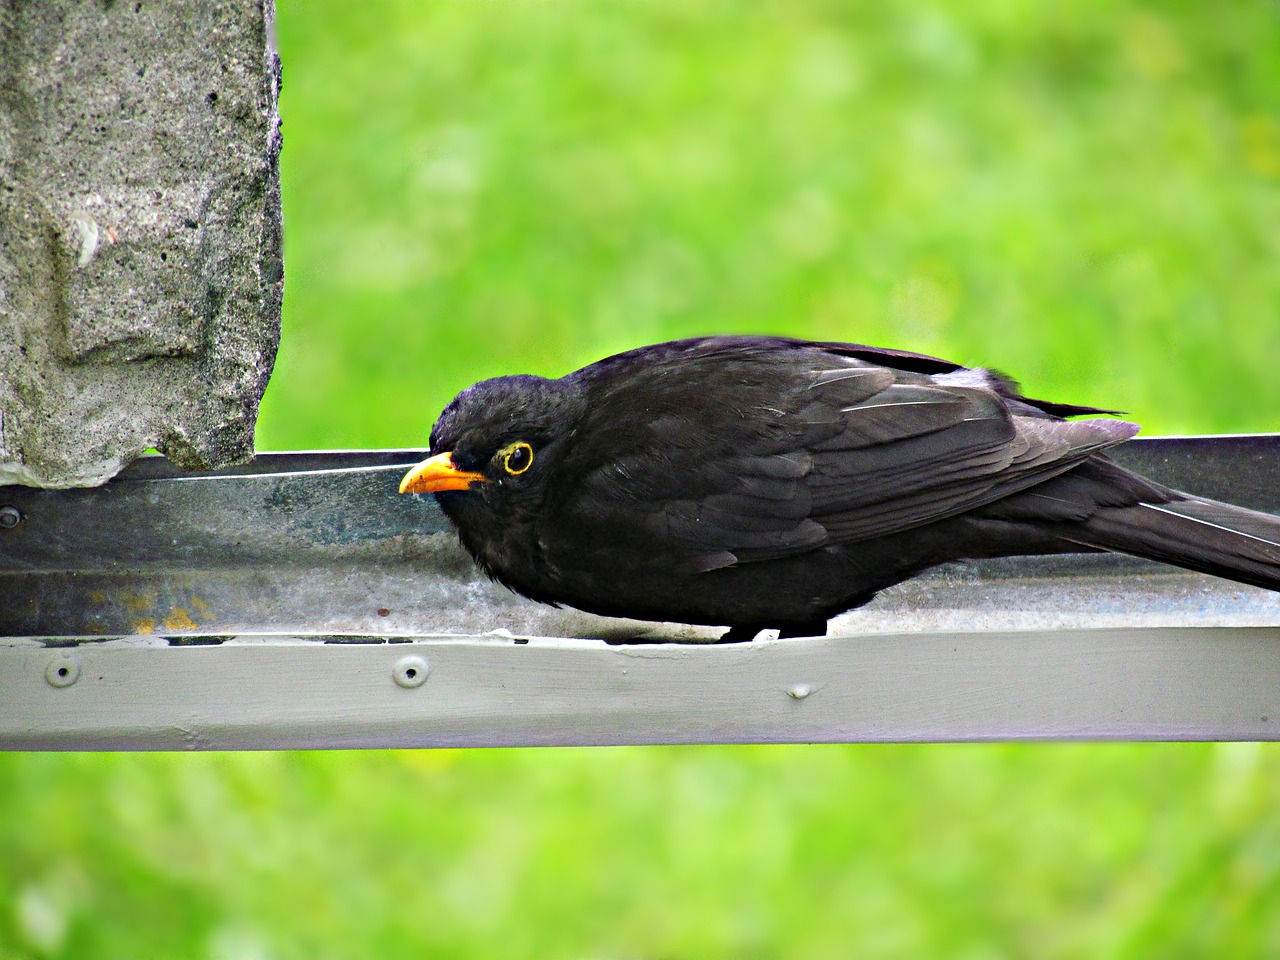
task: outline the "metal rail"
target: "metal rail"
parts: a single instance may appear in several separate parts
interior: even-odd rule
[[[0,486],[0,747],[140,749],[498,744],[1029,738],[1275,739],[1280,713],[1280,595],[1127,558],[1085,555],[954,564],[888,591],[870,605],[835,620],[828,640],[759,641],[741,647],[676,646],[656,641],[706,641],[719,630],[612,620],[528,603],[478,576],[431,499],[396,495],[398,476],[422,451],[266,454],[244,468],[205,474],[182,474],[160,458],[145,458],[103,488],[62,492]],[[1280,435],[1139,440],[1119,448],[1116,459],[1164,483],[1255,508],[1280,512]]]
[[[0,486],[0,636],[91,639],[150,634],[180,643],[232,635],[284,633],[322,638],[484,634],[497,628],[528,636],[707,640],[719,630],[609,620],[532,604],[483,579],[461,549],[433,498],[397,495],[397,479],[421,450],[265,454],[243,468],[199,474],[182,473],[161,457],[145,457],[102,488],[58,491]],[[868,607],[836,621],[835,632],[860,634],[900,630],[1280,624],[1277,595],[1124,557],[1084,555],[955,564],[888,592]],[[1280,512],[1280,435],[1138,440],[1118,448],[1117,459],[1162,482],[1254,508]]]

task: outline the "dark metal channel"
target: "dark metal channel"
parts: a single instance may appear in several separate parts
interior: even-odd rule
[[[161,457],[145,457],[101,488],[59,491],[0,486],[0,637],[108,637],[145,632],[178,639],[252,633],[390,636],[429,633],[480,633],[500,627],[520,632],[607,637],[651,628],[560,612],[522,601],[478,576],[431,497],[399,496],[400,475],[424,454],[419,450],[263,454],[241,468],[204,473],[182,473]],[[1117,449],[1114,457],[1126,466],[1180,489],[1262,510],[1280,513],[1280,435],[1137,439]],[[1117,588],[1118,578],[1168,569],[1121,557],[1075,556],[1002,561],[949,568],[923,582],[932,606],[964,607],[975,583],[997,591],[1006,582],[1038,583],[1073,576],[1077,599],[1085,578]],[[1183,578],[1179,585],[1209,583],[1209,578]],[[892,597],[869,608],[894,609]],[[997,595],[987,602],[999,610]]]

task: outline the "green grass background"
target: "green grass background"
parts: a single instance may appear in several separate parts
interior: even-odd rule
[[[421,446],[440,406],[476,378],[517,371],[554,374],[636,343],[707,332],[764,331],[893,345],[998,367],[1020,377],[1031,394],[1125,409],[1152,432],[1271,431],[1280,419],[1280,9],[1273,2],[852,2],[687,0],[281,0],[287,272],[284,341],[260,421],[260,448]],[[0,755],[0,958],[217,958],[474,957],[575,958],[1277,956],[1280,944],[1280,749],[1248,744],[1196,745],[856,746],[117,756]]]

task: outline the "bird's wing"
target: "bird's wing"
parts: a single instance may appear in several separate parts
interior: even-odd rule
[[[569,446],[562,495],[553,501],[550,524],[679,554],[683,563],[704,570],[885,536],[974,509],[1063,472],[1096,451],[1132,436],[1137,427],[1118,421],[1092,420],[1070,423],[1043,415],[1019,416],[979,370],[929,374],[893,368],[825,348],[766,341],[693,341],[686,351],[636,358],[624,376],[618,367],[589,385],[592,409]]]

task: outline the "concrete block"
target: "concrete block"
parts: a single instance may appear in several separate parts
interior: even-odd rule
[[[0,0],[0,482],[60,487],[98,485],[152,445],[186,468],[204,469],[250,458],[257,410],[278,346],[283,278],[278,158],[281,142],[277,103],[281,67],[272,42],[272,0]]]

